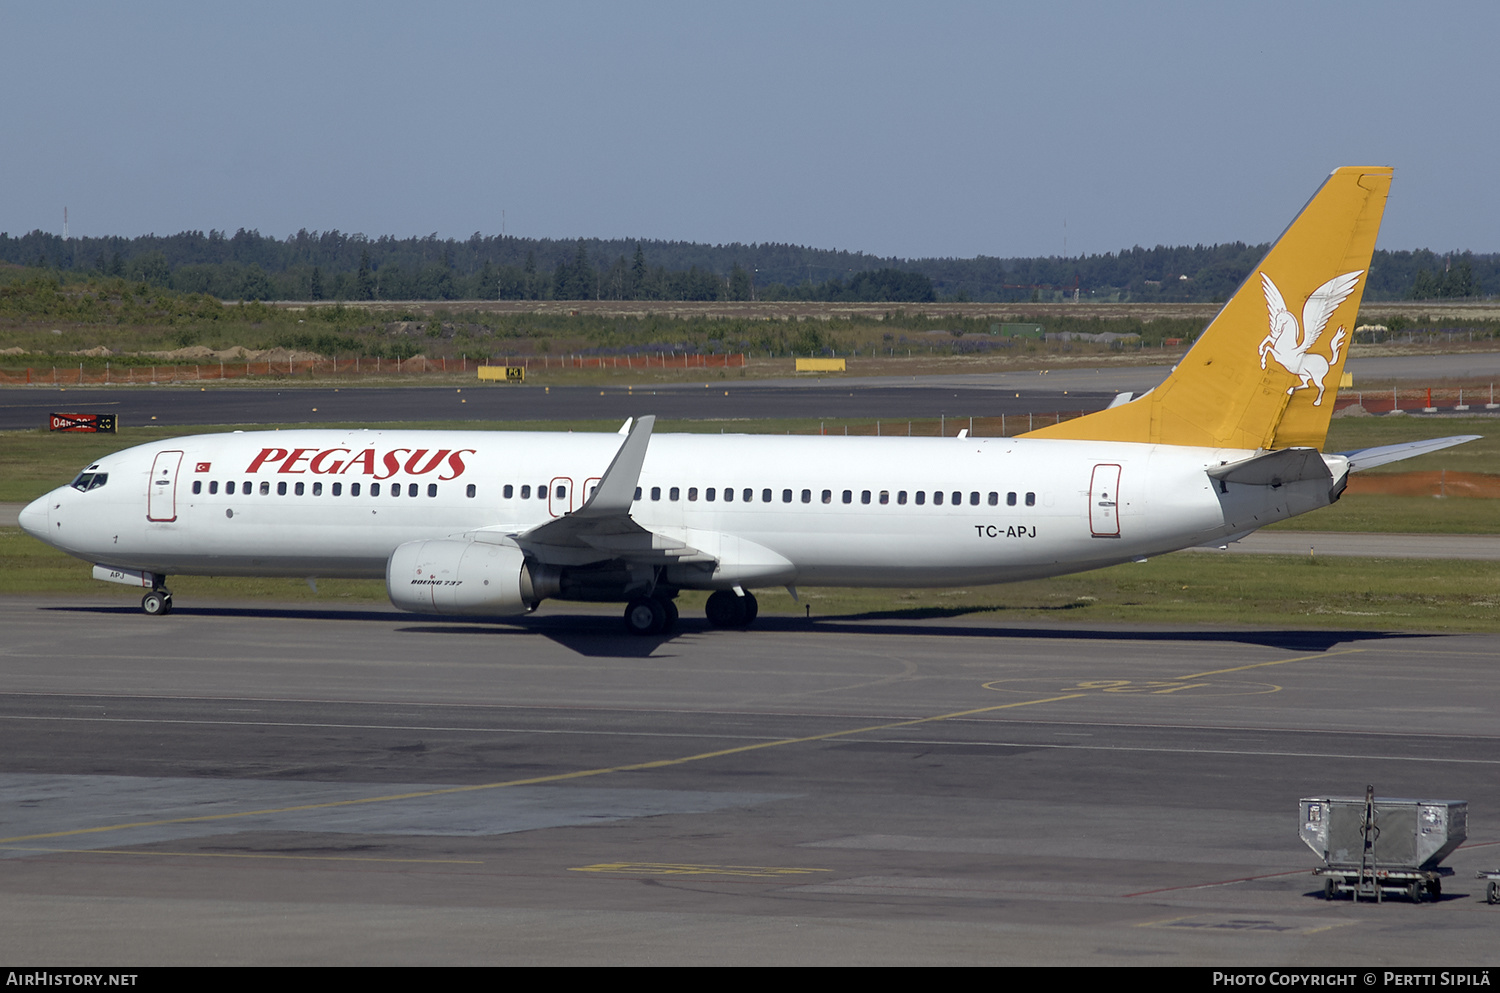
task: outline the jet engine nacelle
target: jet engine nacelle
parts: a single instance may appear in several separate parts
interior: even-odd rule
[[[445,539],[408,541],[395,549],[387,564],[387,588],[391,602],[400,609],[423,613],[502,616],[528,613],[548,592],[536,589],[522,550],[513,544]]]

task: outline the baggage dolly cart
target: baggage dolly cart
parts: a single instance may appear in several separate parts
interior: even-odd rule
[[[1443,878],[1454,875],[1454,869],[1444,867],[1428,870],[1367,869],[1362,873],[1359,867],[1325,867],[1314,870],[1314,874],[1324,880],[1324,899],[1333,900],[1343,893],[1350,893],[1355,900],[1370,899],[1380,903],[1385,895],[1404,895],[1414,903],[1427,899],[1435,901],[1441,898]],[[1492,883],[1492,887],[1500,891],[1500,884]]]
[[[1313,873],[1322,880],[1324,899],[1332,900],[1347,892],[1356,901],[1364,899],[1380,902],[1387,895],[1404,895],[1413,902],[1441,899],[1442,880],[1454,871],[1439,864],[1466,839],[1467,805],[1465,801],[1375,797],[1373,787],[1367,786],[1365,796],[1327,796],[1303,798],[1300,802],[1300,837],[1325,863]],[[1490,883],[1498,901],[1500,884]]]
[[[1482,870],[1475,873],[1477,878],[1488,880],[1486,888],[1486,902],[1491,905],[1500,904],[1500,869],[1494,870]]]

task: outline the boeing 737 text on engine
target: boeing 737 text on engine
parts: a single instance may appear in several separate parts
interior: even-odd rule
[[[141,586],[147,614],[171,611],[170,574],[384,578],[395,606],[424,613],[506,616],[527,613],[544,599],[624,601],[627,628],[643,635],[671,629],[681,589],[708,590],[707,617],[715,626],[747,626],[756,616],[755,588],[803,584],[904,587],[996,583],[1092,569],[1196,545],[1228,542],[1271,523],[1326,506],[1340,497],[1349,473],[1470,440],[1469,436],[1341,453],[1322,453],[1333,405],[1325,395],[1340,379],[1391,177],[1387,168],[1346,168],[1335,171],[1163,383],[1140,397],[1122,396],[1106,410],[1011,438],[898,438],[660,435],[645,415],[614,434],[320,430],[203,435],[144,445],[108,456],[23,510],[19,522],[31,535],[94,564],[96,578]]]

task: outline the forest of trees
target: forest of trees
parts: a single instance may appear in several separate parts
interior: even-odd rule
[[[168,236],[64,238],[39,230],[17,237],[0,232],[0,262],[90,276],[119,276],[159,286],[231,300],[557,299],[562,300],[784,300],[924,302],[936,300],[988,302],[1068,299],[1207,303],[1227,299],[1262,257],[1268,246],[1237,243],[1209,246],[1140,248],[1074,258],[934,258],[909,260],[781,244],[711,245],[685,242],[584,239],[573,241],[473,235],[465,240],[299,231],[283,240],[243,229],[234,233],[190,231]],[[1500,254],[1376,251],[1364,297],[1366,301],[1482,297],[1500,291]]]

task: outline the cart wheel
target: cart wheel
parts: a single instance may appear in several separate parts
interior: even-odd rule
[[[1420,881],[1413,881],[1407,888],[1407,894],[1410,900],[1414,903],[1419,903],[1422,901],[1423,885]]]
[[[1500,902],[1500,882],[1490,881],[1487,887],[1487,902],[1492,905]]]
[[[1432,879],[1428,884],[1428,888],[1429,898],[1434,901],[1440,900],[1442,891],[1441,879]]]
[[[1336,881],[1333,878],[1329,877],[1325,879],[1324,892],[1324,896],[1326,900],[1331,901],[1336,898],[1338,889]]]

